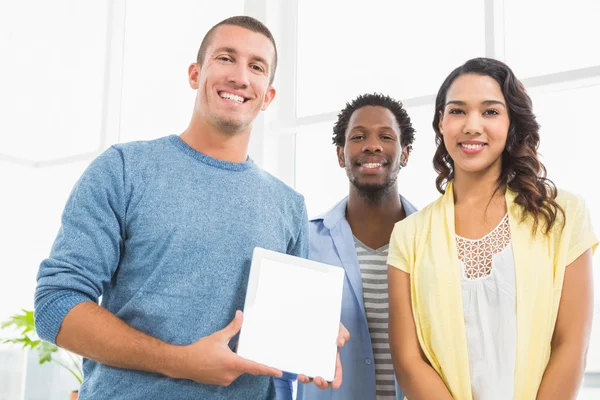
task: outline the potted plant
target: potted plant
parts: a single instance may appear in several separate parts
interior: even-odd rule
[[[34,311],[22,310],[22,314],[13,315],[12,317],[0,325],[0,329],[5,329],[12,328],[17,330],[19,334],[10,338],[0,340],[0,343],[22,345],[23,348],[29,348],[38,352],[39,360],[39,364],[52,362],[69,371],[81,385],[83,378],[81,366],[81,357],[73,354],[50,343],[40,339],[35,331],[34,320]],[[77,399],[78,391],[72,391],[70,399],[72,400]]]

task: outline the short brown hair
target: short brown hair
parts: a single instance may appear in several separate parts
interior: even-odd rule
[[[274,54],[272,66],[270,71],[269,84],[271,85],[273,82],[277,65],[277,48],[273,37],[269,29],[261,22],[253,17],[245,16],[235,16],[226,19],[216,24],[207,32],[202,41],[197,56],[197,63],[201,65],[203,63],[207,48],[210,44],[210,40],[217,27],[224,25],[229,25],[238,26],[263,35],[272,43],[274,50]]]

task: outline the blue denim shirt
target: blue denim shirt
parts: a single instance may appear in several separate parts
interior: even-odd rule
[[[347,197],[325,214],[311,220],[309,226],[309,259],[345,268],[345,276],[342,305],[341,321],[351,334],[351,340],[341,349],[340,353],[343,370],[343,383],[339,390],[328,389],[321,390],[313,384],[298,384],[297,400],[376,400],[376,383],[374,357],[363,301],[362,279],[355,248],[354,237],[346,217]],[[407,216],[417,211],[415,207],[401,196],[402,204]],[[396,381],[396,399],[403,399],[404,397]]]

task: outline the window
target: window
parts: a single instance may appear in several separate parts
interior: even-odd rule
[[[334,121],[311,126],[297,133],[296,140],[295,188],[305,196],[309,218],[312,218],[328,210],[341,199],[348,194],[348,181],[344,169],[339,166],[337,159],[336,147],[332,143],[332,135]]]
[[[504,0],[505,43],[506,61],[521,79],[575,69],[588,67],[600,64],[600,52],[597,47],[600,40],[600,25],[597,21],[600,17],[600,3],[595,0],[573,0],[566,3],[544,3],[536,1]]]
[[[455,2],[439,1],[433,2],[392,2],[379,0],[361,2],[298,0],[298,48],[297,113],[299,117],[342,109],[346,101],[366,92],[381,92],[400,99],[434,94],[447,74],[454,68],[468,59],[485,55],[484,2],[477,0],[462,0]]]
[[[109,8],[106,2],[79,2],[63,0],[48,2],[43,1],[25,2],[4,2],[0,8],[0,50],[2,54],[2,63],[0,107],[2,114],[0,121],[0,153],[15,158],[36,161],[58,158],[93,151],[98,147],[102,125],[107,45],[107,26]]]

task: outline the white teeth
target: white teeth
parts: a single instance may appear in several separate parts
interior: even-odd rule
[[[367,168],[376,168],[381,166],[383,164],[379,163],[366,163],[361,165],[364,167]]]
[[[461,144],[462,147],[470,149],[478,149],[484,146],[484,144]]]
[[[240,96],[233,94],[225,92],[221,92],[220,91],[219,96],[225,99],[233,100],[239,103],[243,103],[244,102],[244,98]]]

